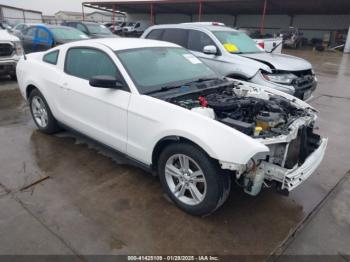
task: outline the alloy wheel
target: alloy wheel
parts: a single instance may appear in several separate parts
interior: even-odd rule
[[[32,100],[31,105],[33,116],[33,117],[35,121],[40,127],[45,128],[48,124],[48,115],[47,110],[45,104],[42,99],[38,96],[34,96]]]
[[[180,201],[185,204],[190,205],[197,205],[201,203],[206,196],[207,188],[207,183],[203,172],[199,165],[191,158],[183,154],[175,154],[170,157],[167,161],[165,165],[165,178],[168,186],[173,195]]]

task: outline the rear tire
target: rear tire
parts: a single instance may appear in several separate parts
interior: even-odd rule
[[[165,148],[160,155],[158,163],[158,172],[160,179],[162,185],[167,194],[179,208],[192,215],[201,216],[209,215],[219,208],[226,200],[229,195],[231,184],[231,177],[223,173],[216,162],[208,156],[205,152],[193,145],[185,143],[174,143]]]
[[[29,104],[31,113],[34,121],[37,127],[41,132],[49,134],[52,134],[59,131],[60,130],[56,120],[52,114],[51,110],[50,109],[46,100],[42,94],[38,89],[34,89],[30,94],[29,99]]]

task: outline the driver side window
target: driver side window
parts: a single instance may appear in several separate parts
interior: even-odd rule
[[[188,49],[194,51],[199,52],[203,52],[204,47],[209,45],[213,45],[216,46],[212,39],[205,33],[200,31],[193,30],[189,30],[188,45]]]
[[[103,75],[105,76],[107,75],[117,77],[121,79],[121,76],[116,66],[109,56],[101,50],[90,48],[72,48],[67,51],[65,65],[65,73],[84,79],[88,80],[95,76]]]

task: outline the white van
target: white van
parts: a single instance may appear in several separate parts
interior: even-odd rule
[[[151,24],[147,21],[137,21],[135,22],[127,22],[126,26],[125,26],[121,29],[123,30],[123,34],[129,36],[127,35],[140,36],[150,25]]]

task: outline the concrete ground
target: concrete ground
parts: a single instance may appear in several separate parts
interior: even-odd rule
[[[323,53],[307,51],[287,51],[312,61],[319,79],[319,85],[311,104],[320,111],[318,122],[319,133],[329,138],[329,146],[324,160],[317,171],[306,182],[287,197],[266,190],[257,197],[250,197],[237,189],[233,190],[229,199],[219,211],[209,217],[199,218],[188,215],[171,204],[164,195],[158,179],[137,168],[127,165],[121,157],[81,137],[65,132],[51,137],[37,131],[30,117],[27,107],[20,96],[15,83],[4,79],[0,79],[0,254],[72,254],[80,257],[90,254],[206,254],[230,255],[328,254],[343,257],[350,254],[349,227],[349,179],[343,178],[350,169],[349,121],[350,103],[350,56],[337,53]],[[20,189],[46,176],[50,177],[29,189]]]

